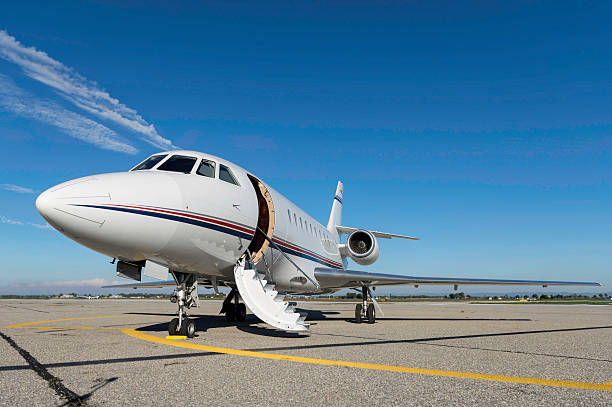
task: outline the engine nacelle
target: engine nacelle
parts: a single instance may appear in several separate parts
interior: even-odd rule
[[[377,241],[374,235],[370,232],[366,230],[354,230],[348,237],[346,245],[346,252],[355,262],[361,265],[369,265],[374,263],[378,259],[379,253],[379,249]]]

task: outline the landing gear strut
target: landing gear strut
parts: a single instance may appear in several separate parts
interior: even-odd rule
[[[220,313],[225,313],[227,322],[242,322],[246,320],[246,305],[239,302],[239,294],[237,289],[233,288],[224,300]]]
[[[190,319],[186,311],[193,306],[199,307],[199,300],[197,292],[197,280],[193,274],[175,272],[171,272],[177,286],[172,295],[170,301],[178,305],[177,317],[170,321],[168,330],[170,335],[179,335],[186,336],[190,338],[194,338],[196,329],[194,320]]]
[[[362,286],[362,304],[357,304],[355,310],[355,322],[360,323],[366,319],[368,323],[372,324],[375,322],[376,316],[375,308],[373,303],[368,301],[369,295],[369,291],[367,286]]]

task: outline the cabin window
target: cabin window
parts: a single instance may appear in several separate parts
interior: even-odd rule
[[[155,155],[150,157],[144,161],[134,168],[133,167],[132,171],[143,170],[148,170],[152,168],[156,165],[168,155]]]
[[[214,178],[215,176],[215,162],[203,159],[201,163],[196,171],[196,174],[201,175],[207,177]]]
[[[297,217],[295,213],[293,214],[294,222],[294,223],[296,226],[297,228]]]
[[[289,209],[287,210],[289,221],[290,224],[291,222],[291,214]]]
[[[164,171],[179,172],[187,174],[191,172],[194,166],[197,159],[193,157],[184,156],[180,155],[173,155],[157,168],[159,170]]]
[[[226,166],[221,164],[220,167],[219,174],[219,178],[224,181],[235,185],[239,185],[238,181],[236,179],[230,169]]]
[[[314,234],[313,231],[312,224],[309,224],[310,233],[313,234]]]
[[[300,226],[302,230],[304,229],[302,221],[302,218],[301,217],[299,218],[300,222]]]

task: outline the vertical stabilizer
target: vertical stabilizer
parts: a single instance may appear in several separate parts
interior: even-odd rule
[[[337,238],[338,234],[336,228],[336,226],[341,224],[342,212],[342,203],[343,191],[344,191],[342,182],[338,181],[337,187],[334,198],[330,215],[328,223],[327,228],[330,233]]]

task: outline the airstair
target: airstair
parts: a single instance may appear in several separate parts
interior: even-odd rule
[[[279,294],[275,289],[275,285],[260,277],[257,271],[245,259],[241,259],[234,268],[235,280],[241,298],[255,315],[267,324],[286,331],[295,332],[307,332],[309,324],[303,323],[306,317],[306,313],[299,313],[295,312],[295,307],[284,300],[284,296]]]

